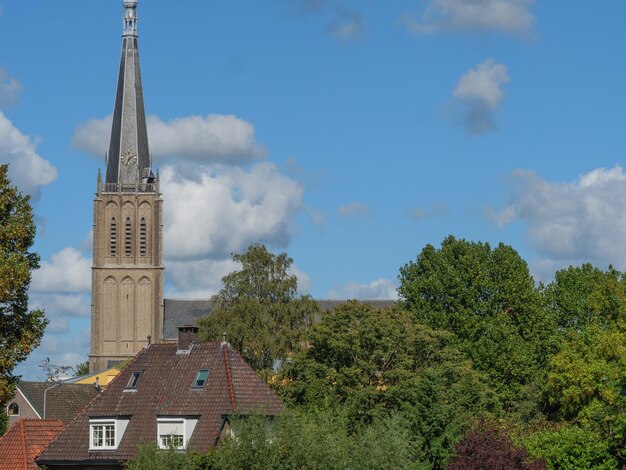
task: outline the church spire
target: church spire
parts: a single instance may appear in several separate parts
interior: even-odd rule
[[[107,186],[105,190],[124,191],[135,187],[140,183],[152,182],[152,176],[148,143],[145,112],[144,107],[137,39],[137,16],[136,12],[138,0],[123,0],[124,7],[122,48],[110,143],[105,179]]]

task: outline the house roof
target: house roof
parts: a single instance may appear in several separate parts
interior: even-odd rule
[[[168,340],[176,340],[178,332],[177,327],[184,325],[195,325],[197,320],[213,313],[214,308],[211,300],[190,300],[164,299],[163,339]],[[322,311],[331,310],[342,304],[348,302],[348,300],[315,300]],[[363,300],[362,302],[377,308],[382,308],[394,305],[396,301],[388,300]]]
[[[49,465],[61,462],[73,462],[124,461],[134,456],[138,444],[142,442],[155,442],[157,437],[157,417],[164,416],[196,417],[198,420],[188,446],[203,452],[216,443],[227,416],[237,413],[250,413],[256,411],[273,417],[281,411],[281,403],[265,383],[259,379],[249,365],[226,343],[207,343],[194,343],[191,349],[183,353],[177,351],[177,344],[154,344],[140,351],[128,365],[92,403],[76,417],[39,457],[38,463]],[[89,418],[124,417],[129,419],[125,432],[117,449],[106,451],[89,451]],[[205,386],[199,389],[191,387],[199,369],[209,369],[209,375]],[[133,372],[142,372],[136,390],[131,392],[125,389]]]
[[[15,423],[10,428],[0,439],[0,470],[27,470],[40,468],[34,462],[35,458],[64,427],[64,423],[55,419],[21,419]]]
[[[67,424],[99,393],[99,390],[95,389],[93,385],[85,385],[60,383],[52,388],[54,384],[50,382],[32,382],[22,381],[18,383],[17,388],[32,406],[37,414],[43,418],[44,416],[44,392],[45,394],[45,418],[58,419]]]
[[[165,340],[176,340],[178,336],[178,327],[184,325],[195,325],[197,319],[207,316],[213,312],[213,306],[211,300],[190,300],[164,299],[163,336]]]

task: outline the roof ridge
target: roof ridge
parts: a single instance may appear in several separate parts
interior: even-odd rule
[[[23,463],[25,464],[26,470],[28,470],[28,458],[26,448],[26,444],[25,425],[24,420],[20,420],[19,422],[20,426],[20,437],[22,442],[20,447],[21,447],[23,459]]]
[[[236,414],[237,408],[233,384],[228,355],[229,346],[227,343],[221,345],[223,351],[228,384],[230,401],[231,403],[232,412]]]

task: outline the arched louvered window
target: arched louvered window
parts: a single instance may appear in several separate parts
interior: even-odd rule
[[[132,246],[132,242],[133,238],[132,233],[132,225],[131,218],[127,216],[125,223],[125,257],[131,257],[133,253]]]
[[[110,230],[110,256],[112,257],[116,257],[117,255],[117,223],[115,218],[114,217],[111,219]]]
[[[146,221],[144,217],[142,217],[140,221],[140,256],[142,257],[146,257],[147,255],[147,225]]]

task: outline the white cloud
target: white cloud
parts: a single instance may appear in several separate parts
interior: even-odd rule
[[[327,32],[331,35],[341,40],[346,41],[360,38],[363,34],[365,25],[365,21],[363,17],[360,13],[352,11],[343,11],[327,26]]]
[[[290,270],[292,274],[296,276],[297,280],[298,288],[298,293],[303,294],[308,294],[312,287],[313,283],[309,275],[301,270],[296,266],[292,264],[291,268]]]
[[[89,319],[91,312],[91,308],[90,295],[86,293],[82,294],[56,294],[35,292],[31,292],[29,296],[29,309],[43,309],[47,318],[50,322],[46,329],[46,334],[53,333],[51,334],[65,333],[69,332],[71,328],[71,323],[77,318]]]
[[[296,216],[303,206],[303,189],[301,185],[281,173],[274,164],[263,162],[255,165],[249,170],[233,167],[220,167],[198,168],[194,180],[180,175],[173,167],[165,167],[161,176],[161,188],[167,203],[165,207],[165,256],[171,259],[209,258],[222,259],[229,257],[230,253],[243,250],[251,243],[262,243],[276,247],[285,247],[289,242]]]
[[[232,115],[223,115],[211,114],[206,116],[191,116],[173,119],[166,122],[155,116],[149,116],[147,121],[151,154],[156,160],[174,156],[179,159],[211,163],[241,164],[265,157],[266,150],[255,139],[255,129],[252,124]],[[99,119],[92,119],[79,127],[74,134],[72,144],[76,149],[84,151],[98,158],[108,152],[111,129],[112,115]]]
[[[68,366],[74,366],[87,360],[90,346],[90,332],[85,322],[82,322],[81,327],[68,332],[63,330],[62,325],[59,323],[57,328],[48,327],[39,347],[30,354],[27,359],[16,367],[14,373],[20,376],[25,380],[40,381],[45,380],[45,373],[39,366],[44,359],[49,357],[52,364]]]
[[[401,21],[410,31],[416,34],[430,34],[443,31],[457,31],[498,32],[514,34],[523,34],[530,30],[535,20],[530,10],[534,4],[534,0],[428,0],[427,5],[423,13],[416,18],[410,15],[403,16]]]
[[[361,38],[363,37],[366,21],[362,13],[354,9],[355,3],[348,0],[288,0],[299,15],[315,14],[326,18],[327,24],[325,31],[328,35],[345,42]]]
[[[398,296],[396,291],[397,287],[394,282],[388,279],[381,278],[365,284],[349,283],[339,288],[331,289],[328,294],[328,299],[347,299],[374,300],[383,299],[396,300]]]
[[[229,258],[228,259],[218,260],[204,259],[184,261],[166,260],[166,277],[168,282],[174,288],[167,294],[167,298],[197,299],[208,299],[222,288],[221,278],[237,269],[238,265]]]
[[[44,309],[48,318],[75,317],[89,317],[91,313],[91,309],[90,298],[88,294],[50,294],[38,292],[34,292],[30,296],[29,308],[34,309]]]
[[[8,72],[2,67],[0,67],[0,108],[2,107],[14,105],[17,101],[22,90],[22,86],[19,80],[9,76]]]
[[[620,269],[626,269],[626,252],[623,248],[626,244],[626,175],[619,165],[611,169],[598,168],[582,176],[577,180],[569,183],[547,181],[532,171],[516,171],[513,175],[515,187],[509,203],[499,212],[488,209],[487,215],[497,224],[502,226],[517,220],[525,222],[528,226],[530,240],[536,251],[546,258],[538,270],[545,271],[546,262],[558,265],[588,261],[602,266],[611,263]]]
[[[448,206],[444,203],[438,201],[429,208],[418,207],[413,209],[409,214],[410,218],[417,221],[436,217],[447,214],[449,210]]]
[[[21,133],[5,115],[0,110],[0,162],[9,164],[9,176],[14,184],[22,191],[31,195],[36,199],[39,197],[39,188],[50,183],[56,179],[57,171],[51,163],[38,155],[35,144],[31,138]]]
[[[340,206],[337,208],[337,212],[340,216],[344,218],[357,217],[367,217],[371,214],[371,210],[366,204],[359,202],[354,202],[349,204]]]
[[[506,66],[496,63],[493,59],[489,58],[462,76],[453,92],[452,103],[458,110],[461,124],[467,132],[475,134],[483,133],[494,129],[494,114],[499,109],[504,95],[502,85],[510,81]]]
[[[81,253],[74,248],[68,247],[57,253],[52,256],[51,261],[42,261],[40,269],[36,270],[33,274],[31,287],[33,291],[40,292],[54,292],[58,293],[81,292],[89,292],[91,285],[91,260],[83,257]]]

